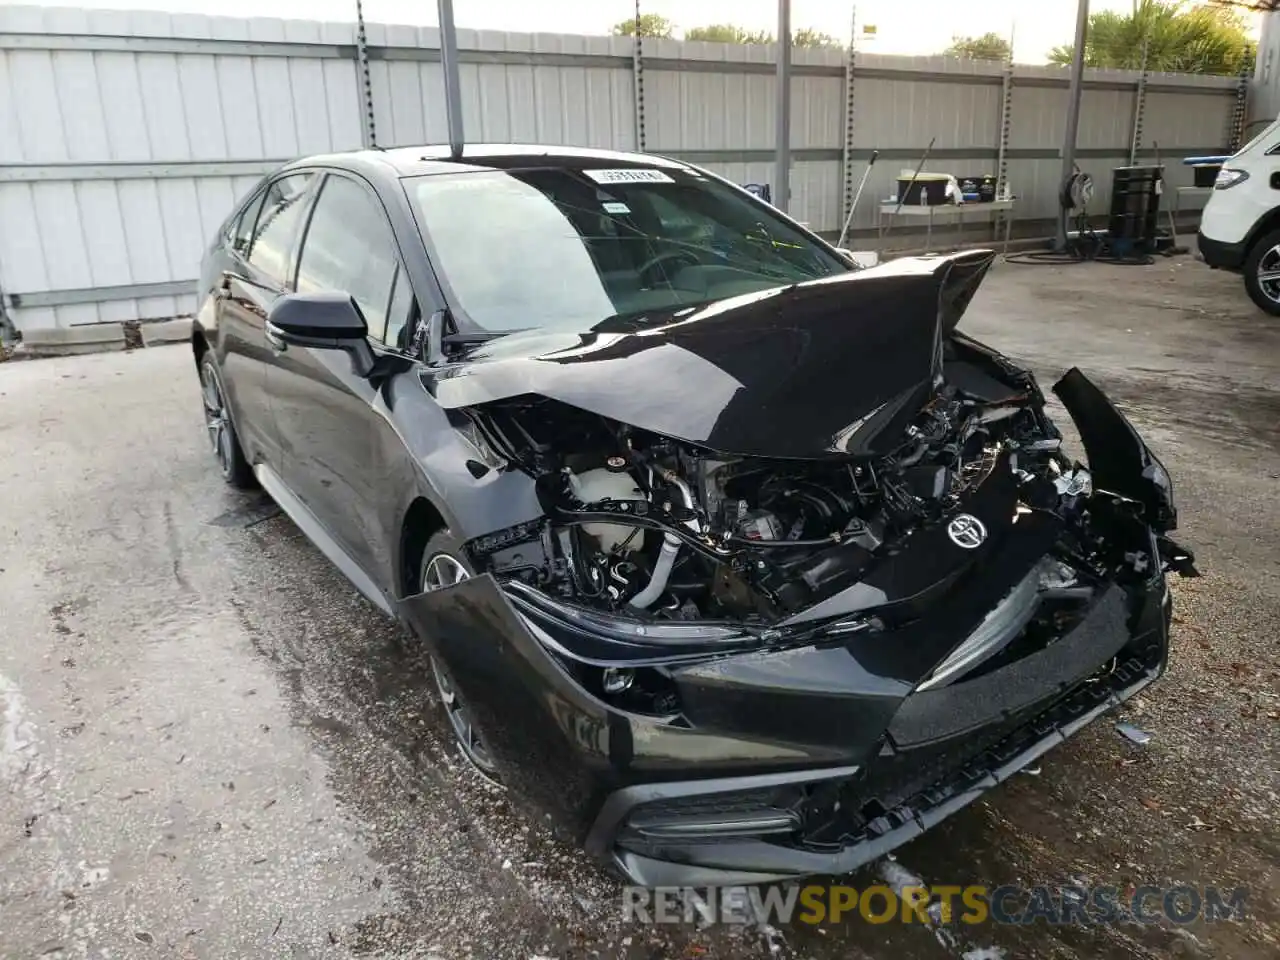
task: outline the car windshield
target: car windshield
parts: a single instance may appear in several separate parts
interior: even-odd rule
[[[534,328],[581,332],[618,317],[666,316],[685,307],[849,271],[849,266],[756,201],[729,186],[692,170],[645,168],[608,169],[607,160],[592,165],[501,171],[491,170],[413,178],[406,184],[452,306],[481,328],[493,331]]]
[[[1280,119],[1272,122],[1265,126],[1232,156],[1238,157],[1242,156],[1254,149],[1257,145],[1265,139],[1273,139],[1280,128]]]

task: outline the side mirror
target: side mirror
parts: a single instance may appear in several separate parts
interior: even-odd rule
[[[268,312],[266,323],[266,337],[275,349],[283,352],[289,344],[316,349],[331,349],[346,352],[351,359],[353,371],[360,377],[368,376],[374,365],[374,355],[369,345],[367,324],[356,302],[347,293],[325,293],[289,294],[278,298]]]
[[[875,251],[855,251],[837,247],[837,251],[854,267],[864,269],[876,266],[879,262],[879,254]]]

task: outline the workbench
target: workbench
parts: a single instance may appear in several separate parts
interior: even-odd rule
[[[1011,232],[1013,218],[1011,213],[1017,198],[1011,198],[996,201],[933,205],[905,204],[899,205],[896,201],[880,203],[877,208],[876,224],[878,241],[882,244],[886,232],[891,229],[895,218],[927,219],[926,249],[931,248],[934,219],[952,219],[956,222],[957,247],[962,236],[962,226],[966,217],[988,217],[992,223],[993,241],[998,239],[996,216],[1006,213],[1003,246],[1003,252],[1007,253]]]

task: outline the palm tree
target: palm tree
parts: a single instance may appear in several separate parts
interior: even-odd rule
[[[1155,71],[1214,74],[1237,74],[1254,60],[1255,48],[1238,13],[1222,5],[1190,5],[1182,0],[1135,0],[1129,16],[1109,11],[1090,15],[1085,64],[1091,67],[1141,69],[1145,45],[1147,69]],[[1070,64],[1073,54],[1072,46],[1060,46],[1049,52],[1050,63]]]

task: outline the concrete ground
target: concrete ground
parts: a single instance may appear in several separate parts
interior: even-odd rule
[[[1073,362],[1096,376],[1143,430],[1176,479],[1184,540],[1197,551],[1205,578],[1175,583],[1176,628],[1170,674],[1125,710],[1154,740],[1139,749],[1101,721],[1047,757],[1038,776],[1019,776],[900,852],[898,863],[932,884],[1191,884],[1249,888],[1244,921],[1098,928],[995,927],[932,930],[913,924],[649,929],[622,923],[618,887],[582,857],[509,812],[506,799],[459,764],[421,666],[396,652],[394,628],[357,594],[267,501],[225,489],[204,443],[194,367],[182,346],[0,365],[0,955],[7,957],[586,957],[619,958],[788,956],[822,958],[1275,957],[1280,951],[1280,550],[1280,322],[1253,309],[1238,281],[1184,258],[1140,268],[998,266],[973,305],[963,328],[1033,365],[1048,383]]]

